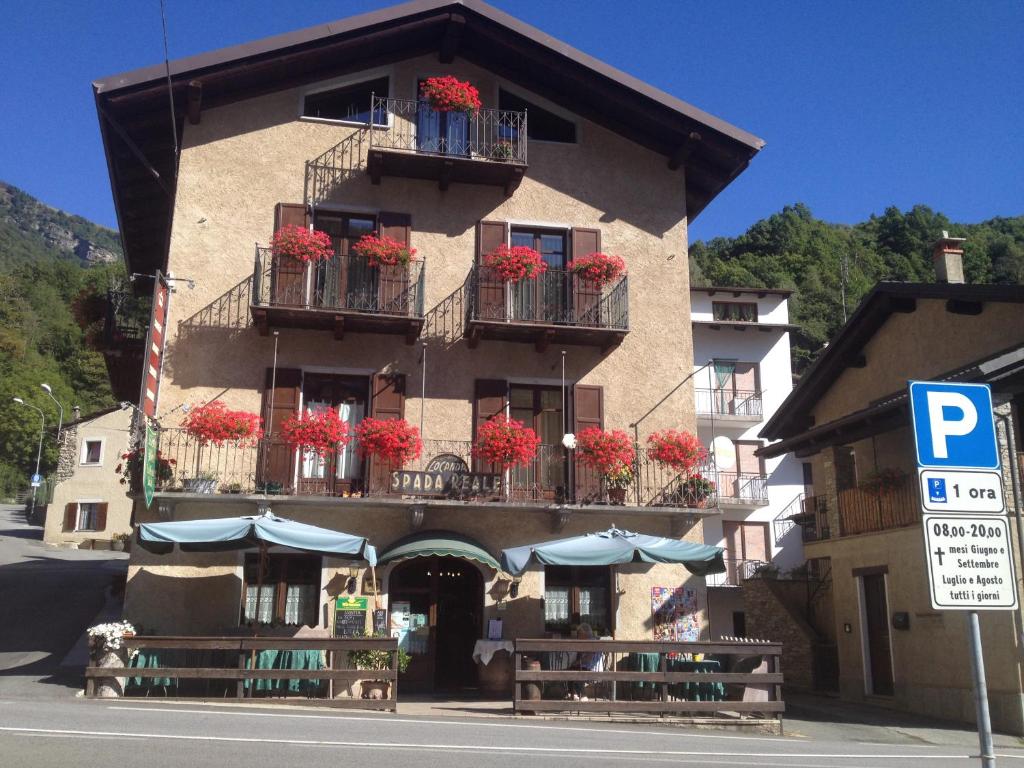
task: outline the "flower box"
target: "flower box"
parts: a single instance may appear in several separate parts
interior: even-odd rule
[[[471,114],[478,112],[482,106],[478,90],[468,82],[459,80],[453,76],[427,77],[421,88],[421,95],[430,105],[432,109],[441,112],[464,112]]]
[[[285,225],[276,231],[273,236],[271,245],[274,256],[291,258],[303,262],[316,262],[331,258],[334,254],[333,246],[330,237],[327,233],[297,225]]]
[[[596,252],[571,260],[568,266],[574,275],[603,287],[613,282],[626,273],[625,261],[618,256]]]
[[[358,424],[355,431],[358,443],[358,451],[365,456],[373,456],[387,462],[394,467],[399,467],[419,457],[422,452],[422,443],[418,429],[410,425],[403,419],[384,420],[371,417],[366,417]]]
[[[534,459],[540,444],[540,439],[532,428],[525,427],[522,422],[500,415],[491,419],[479,427],[473,451],[473,455],[503,470],[528,463]]]
[[[263,436],[261,418],[255,413],[228,409],[222,401],[216,400],[191,410],[184,420],[183,425],[187,433],[198,441],[201,446],[212,444],[220,446],[227,442],[236,443],[259,440]]]
[[[510,283],[518,282],[524,279],[535,279],[546,272],[548,266],[543,260],[540,253],[534,249],[526,246],[509,246],[502,244],[484,256],[484,265],[493,270],[502,281]]]
[[[648,454],[651,458],[683,475],[688,476],[707,459],[707,452],[696,435],[688,432],[669,429],[650,434],[648,441]]]
[[[292,449],[315,453],[322,457],[326,457],[349,443],[351,439],[347,422],[342,420],[336,410],[327,407],[288,418],[281,426],[281,433],[284,440]]]
[[[391,266],[405,266],[410,262],[416,251],[385,235],[373,234],[364,235],[352,246],[351,250],[355,255],[366,258],[370,267]]]

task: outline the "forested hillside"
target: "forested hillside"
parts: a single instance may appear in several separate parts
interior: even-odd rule
[[[789,288],[795,291],[790,302],[790,317],[802,330],[793,336],[794,372],[801,373],[844,322],[844,287],[846,314],[852,313],[861,299],[878,280],[935,282],[931,259],[932,246],[944,229],[957,237],[966,237],[964,261],[967,282],[1024,283],[1024,216],[992,219],[978,224],[958,224],[922,205],[903,213],[895,207],[854,226],[830,224],[814,217],[808,207],[799,203],[753,225],[742,236],[694,242],[690,250],[691,283],[696,286],[709,285]]]
[[[98,298],[104,296],[109,285],[124,278],[117,233],[48,207],[16,188],[0,183],[0,497],[9,496],[27,485],[28,476],[35,467],[40,421],[38,412],[13,402],[15,396],[44,410],[49,434],[44,444],[44,465],[55,461],[56,447],[51,427],[57,427],[57,408],[39,386],[48,382],[65,409],[65,420],[70,419],[72,405],[81,405],[83,415],[113,403],[102,355],[87,343],[98,331],[103,318]]]

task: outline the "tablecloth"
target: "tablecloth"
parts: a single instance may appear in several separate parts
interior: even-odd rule
[[[274,650],[269,649],[256,652],[256,669],[304,670],[319,670],[325,668],[322,651],[318,650]],[[285,679],[256,679],[255,691],[269,691],[279,693],[311,693],[319,690],[321,680]],[[246,658],[246,669],[252,669],[252,659],[251,655]],[[247,680],[244,687],[248,689],[253,681]]]
[[[173,655],[166,650],[161,651],[157,650],[141,649],[129,660],[128,666],[134,668],[159,668],[165,666],[174,666]],[[127,688],[137,687],[142,688],[175,686],[177,681],[170,678],[162,677],[152,678],[132,677],[128,679]]]
[[[514,652],[514,645],[512,641],[506,640],[490,640],[478,639],[475,644],[472,655],[473,661],[489,665],[495,653],[503,650],[511,654]]]
[[[693,683],[676,683],[668,686],[669,695],[679,699],[694,701],[719,701],[725,698],[725,684],[714,682],[695,682]],[[660,670],[661,655],[657,653],[630,653],[623,659],[622,664],[627,671],[655,672]],[[716,660],[691,661],[671,658],[667,660],[666,671],[673,672],[705,672],[709,673],[721,671],[721,663]],[[630,690],[636,695],[653,685],[656,692],[659,684],[643,681],[633,682]]]

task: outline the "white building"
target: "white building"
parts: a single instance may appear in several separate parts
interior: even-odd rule
[[[742,589],[745,576],[770,565],[784,572],[804,563],[800,528],[787,519],[799,511],[805,485],[810,486],[810,468],[790,455],[764,460],[754,452],[765,443],[757,437],[760,429],[791,392],[792,384],[789,325],[787,304],[790,290],[719,288],[691,288],[696,408],[699,436],[713,457],[716,471],[714,479],[721,515],[704,520],[705,543],[726,548],[727,572],[708,578],[708,601],[712,637],[746,634]]]

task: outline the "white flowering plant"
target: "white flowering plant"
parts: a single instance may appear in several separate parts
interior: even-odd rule
[[[90,638],[102,639],[102,646],[103,650],[118,650],[122,647],[124,637],[129,636],[134,636],[136,632],[135,627],[129,622],[123,621],[96,625],[88,629],[87,633]]]

